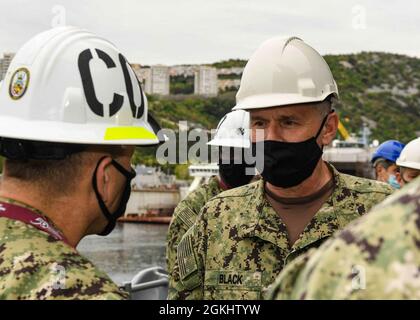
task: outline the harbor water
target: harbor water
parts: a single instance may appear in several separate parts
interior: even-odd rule
[[[112,233],[105,237],[93,235],[85,238],[81,241],[77,248],[81,254],[85,256],[99,268],[106,273],[118,284],[130,281],[137,272],[146,268],[154,266],[161,266],[166,268],[165,254],[166,246],[166,236],[168,228],[168,224],[118,223],[116,227]]]

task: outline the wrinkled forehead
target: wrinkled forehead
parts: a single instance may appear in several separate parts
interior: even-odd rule
[[[264,120],[275,119],[286,117],[307,118],[317,117],[319,115],[319,111],[318,107],[322,104],[318,103],[312,103],[308,104],[301,104],[282,106],[277,106],[268,108],[256,109],[249,110],[252,122],[254,120],[260,119]]]

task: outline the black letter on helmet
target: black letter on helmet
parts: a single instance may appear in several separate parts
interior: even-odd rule
[[[120,62],[123,72],[126,86],[126,90],[128,95],[129,101],[133,116],[136,120],[142,117],[144,112],[144,101],[142,89],[140,83],[136,77],[137,80],[140,92],[141,101],[140,106],[135,106],[133,87],[130,75],[127,66],[128,62],[122,54],[119,54],[119,58]]]
[[[82,80],[83,87],[86,99],[89,106],[92,111],[96,114],[103,117],[104,115],[104,109],[103,104],[98,101],[95,91],[93,83],[92,76],[89,64],[90,61],[93,57],[89,48],[80,53],[78,60],[78,64],[79,70]],[[109,107],[110,111],[110,116],[114,115],[123,105],[124,97],[118,94],[114,93],[113,100]],[[109,55],[99,49],[95,49],[97,53],[99,58],[105,63],[108,69],[114,68],[116,67],[115,63]]]

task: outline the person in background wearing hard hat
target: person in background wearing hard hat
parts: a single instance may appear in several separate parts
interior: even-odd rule
[[[396,161],[399,156],[405,145],[400,142],[396,140],[388,140],[379,145],[372,157],[371,161],[375,170],[376,178],[379,181],[385,182],[392,186],[395,189],[399,189],[400,185],[397,180],[397,176],[398,170],[396,163]]]
[[[330,143],[336,135],[338,118],[331,105],[333,99],[338,97],[338,91],[329,67],[321,55],[299,38],[272,38],[261,45],[248,61],[243,73],[239,90],[236,97],[237,103],[233,110],[248,110],[250,114],[251,142],[256,151],[263,149],[263,170],[256,166],[262,177],[260,181],[238,188],[223,192],[206,203],[196,222],[181,239],[177,252],[177,275],[170,278],[170,299],[261,299],[269,286],[286,264],[312,247],[317,247],[335,232],[367,212],[373,206],[392,193],[392,188],[383,183],[339,173],[334,167],[322,160],[322,147]],[[259,138],[261,129],[264,133],[263,138]]]
[[[404,148],[401,153],[399,157],[396,161],[397,167],[398,165],[397,179],[400,185],[403,186],[413,180],[420,175],[420,138],[416,138],[408,143]]]
[[[112,231],[118,218],[124,213],[131,191],[130,182],[136,174],[129,163],[136,145],[153,145],[160,142],[147,118],[147,101],[131,67],[116,47],[106,40],[86,31],[72,27],[59,27],[37,35],[21,48],[12,61],[0,90],[0,154],[5,157],[4,168],[0,193],[0,299],[123,299],[128,297],[107,275],[98,269],[87,259],[78,253],[76,247],[82,238],[90,234],[107,235]]]
[[[241,186],[249,183],[255,176],[251,174],[247,174],[247,169],[254,171],[254,164],[246,164],[244,150],[250,148],[249,129],[249,113],[242,110],[227,113],[219,122],[215,136],[208,144],[219,147],[219,175],[211,177],[208,183],[202,185],[188,195],[176,206],[169,228],[167,238],[167,248],[166,255],[168,273],[172,272],[175,264],[177,248],[178,244],[182,237],[194,223],[200,211],[207,201],[223,191]],[[236,163],[229,161],[222,161],[224,153],[230,156],[235,154],[235,152],[241,153],[241,163]],[[228,152],[223,152],[224,148]]]
[[[419,276],[420,254],[419,246],[420,240],[420,176],[401,190],[396,192],[363,217],[353,222],[318,249],[311,250],[299,257],[286,267],[276,280],[267,298],[280,300],[295,299],[306,299],[310,300],[329,299],[338,299],[342,300],[355,299],[359,300],[374,299],[420,299],[420,281]]]

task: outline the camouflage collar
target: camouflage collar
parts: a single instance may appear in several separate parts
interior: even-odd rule
[[[334,182],[334,190],[332,194],[316,214],[295,243],[290,247],[287,237],[287,231],[286,227],[277,214],[266,199],[264,193],[264,182],[261,180],[252,184],[253,188],[249,190],[248,202],[244,204],[244,210],[248,218],[245,223],[239,226],[239,236],[244,237],[257,237],[270,242],[281,248],[289,248],[292,252],[300,250],[309,246],[314,243],[332,235],[335,231],[342,228],[348,221],[350,217],[354,218],[354,216],[357,212],[353,195],[342,174],[337,171],[331,164],[328,164],[333,174]]]

